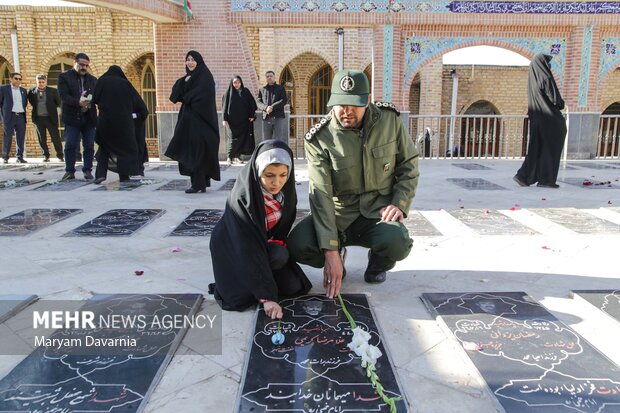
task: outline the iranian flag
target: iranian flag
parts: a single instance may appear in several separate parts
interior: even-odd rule
[[[187,14],[190,19],[193,17],[193,13],[191,4],[189,0],[184,0],[184,8]]]

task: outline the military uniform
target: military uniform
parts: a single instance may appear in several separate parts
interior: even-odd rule
[[[383,259],[382,265],[386,271],[391,269],[396,261],[404,259],[409,253],[412,245],[407,229],[399,221],[381,222],[381,209],[391,204],[396,206],[407,216],[418,183],[418,152],[398,115],[398,111],[391,103],[369,104],[364,116],[361,129],[344,128],[337,119],[333,110],[306,134],[305,148],[308,164],[311,215],[294,228],[289,237],[289,251],[298,262],[321,268],[324,264],[323,250],[336,250],[347,245],[357,245],[370,248],[372,252]]]

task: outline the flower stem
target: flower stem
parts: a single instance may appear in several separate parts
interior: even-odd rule
[[[389,407],[391,413],[397,413],[396,402],[403,399],[400,397],[394,397],[390,398],[387,394],[385,394],[383,386],[380,384],[380,380],[376,372],[374,364],[366,364],[367,375],[370,380],[373,387],[377,393],[382,399]],[[351,327],[351,329],[355,329],[357,326],[354,320],[348,311],[340,294],[338,294],[339,302],[344,313]]]
[[[278,319],[277,332],[279,333],[281,330],[281,319]]]
[[[355,322],[352,317],[348,311],[340,294],[338,294],[338,296],[339,302],[344,313],[347,318],[352,329],[355,329],[357,326]]]

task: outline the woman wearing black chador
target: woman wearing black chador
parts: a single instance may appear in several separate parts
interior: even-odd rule
[[[565,119],[561,111],[564,107],[564,103],[552,74],[549,63],[552,57],[551,55],[537,54],[530,65],[528,76],[528,113],[530,138],[525,159],[521,167],[513,178],[520,186],[528,186],[537,182],[539,187],[558,188],[556,181],[559,169],[560,160],[567,131]]]
[[[182,175],[191,176],[191,187],[184,192],[188,193],[205,192],[210,183],[210,179],[220,180],[220,170],[218,157],[219,143],[219,130],[215,99],[215,84],[213,76],[199,53],[195,51],[189,51],[185,57],[186,75],[177,80],[173,86],[170,100],[174,103],[182,103],[174,133],[166,152],[166,156],[179,162],[179,170]]]
[[[288,235],[296,217],[297,202],[293,158],[290,148],[283,141],[267,140],[258,144],[249,162],[242,169],[227,200],[223,216],[214,229],[211,236],[210,247],[215,283],[208,286],[210,291],[223,309],[241,311],[257,303],[263,303],[266,315],[272,318],[282,318],[282,309],[277,302],[279,298],[304,294],[310,290],[311,284],[298,264],[290,257],[286,244]]]
[[[228,139],[228,163],[232,164],[235,158],[239,158],[240,155],[252,155],[255,146],[253,129],[254,127],[255,114],[257,107],[255,100],[250,91],[244,87],[241,77],[237,75],[231,81],[227,91],[224,95],[222,108],[223,112],[223,125],[225,126]]]

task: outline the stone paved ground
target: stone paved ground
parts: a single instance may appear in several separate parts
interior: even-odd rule
[[[445,334],[418,298],[423,292],[525,291],[601,350],[614,362],[620,365],[620,325],[567,298],[571,289],[620,288],[617,254],[620,219],[620,163],[608,161],[564,163],[560,173],[561,189],[519,188],[511,179],[521,162],[492,160],[478,161],[423,160],[420,165],[422,175],[414,206],[417,225],[412,226],[415,242],[411,255],[397,265],[383,285],[367,285],[363,279],[367,251],[351,247],[347,264],[348,275],[343,293],[368,293],[412,412],[428,413],[501,411],[455,338]],[[96,293],[166,293],[199,292],[212,301],[206,290],[213,278],[207,237],[168,236],[194,209],[222,209],[228,192],[217,188],[239,172],[239,165],[223,170],[223,179],[204,194],[185,195],[183,182],[170,184],[176,191],[155,190],[179,176],[174,165],[151,163],[145,175],[148,183],[130,191],[108,190],[97,190],[94,184],[85,184],[66,191],[33,190],[46,183],[0,190],[0,219],[30,208],[79,208],[82,212],[28,235],[0,236],[0,293],[35,294],[48,299],[86,299]],[[221,356],[175,356],[144,410],[150,413],[232,411],[241,379],[254,313],[250,311],[223,314],[224,342]],[[107,211],[117,209],[160,209],[166,212],[129,237],[68,237],[63,235]],[[56,180],[64,174],[60,164],[39,169],[18,170],[13,163],[0,170],[0,180]],[[306,166],[302,160],[297,166],[299,208],[308,208]],[[0,356],[0,378],[13,368],[22,358],[14,356]],[[315,286],[312,292],[321,293],[322,270],[304,268]],[[465,169],[452,163],[483,165],[490,169]],[[613,185],[581,185],[584,179]],[[183,344],[177,354],[191,354],[191,350]],[[141,278],[134,275],[135,269],[145,271]],[[489,190],[491,183],[501,187]],[[182,251],[170,252],[176,246]]]

